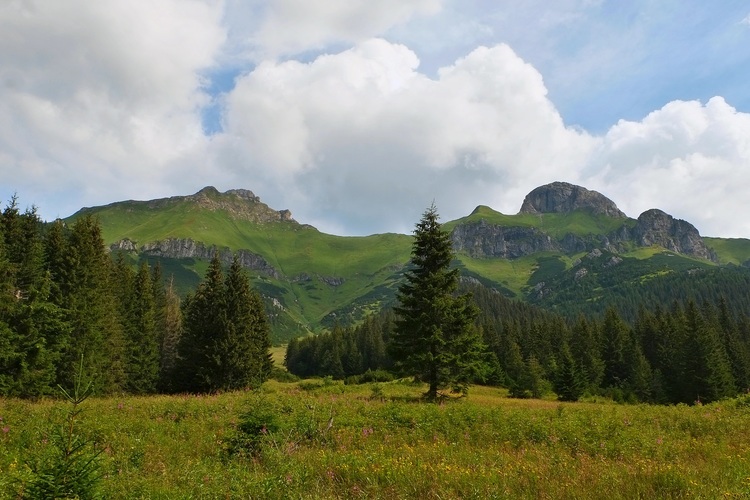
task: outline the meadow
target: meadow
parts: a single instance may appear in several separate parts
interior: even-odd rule
[[[419,400],[424,387],[401,381],[351,386],[327,379],[285,383],[269,380],[260,390],[208,395],[94,397],[84,402],[74,432],[101,452],[97,459],[101,475],[98,492],[104,498],[182,499],[187,498],[484,498],[586,499],[603,498],[750,498],[750,395],[705,406],[618,405],[601,399],[568,404],[550,400],[511,400],[501,388],[472,387],[468,397],[429,404]],[[30,401],[0,398],[0,496],[13,499],[34,477],[33,468],[52,452],[54,431],[64,424],[70,404],[57,400]]]

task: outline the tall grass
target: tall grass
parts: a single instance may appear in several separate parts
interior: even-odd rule
[[[419,396],[425,388],[398,382],[346,387],[330,380],[284,384],[269,381],[261,391],[203,396],[163,396],[90,399],[80,419],[79,429],[103,448],[101,463],[105,474],[100,487],[105,498],[611,498],[748,498],[750,489],[750,396],[711,405],[692,407],[621,406],[606,402],[560,404],[552,401],[520,401],[506,398],[502,390],[474,387],[469,397],[435,405],[420,402]],[[53,401],[31,402],[1,399],[0,494],[10,499],[28,475],[27,462],[47,445],[48,423],[64,403]],[[239,424],[264,412],[274,414],[274,425],[251,427],[262,432],[253,442],[254,453],[233,453],[230,445],[237,442]]]

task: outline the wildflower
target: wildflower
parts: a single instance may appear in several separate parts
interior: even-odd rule
[[[2,429],[3,434],[6,435],[9,433],[10,429],[10,427],[6,425]]]

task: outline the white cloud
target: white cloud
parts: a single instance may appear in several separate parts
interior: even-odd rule
[[[4,152],[0,165],[0,175],[17,183],[13,188],[32,196],[52,186],[81,193],[72,203],[111,201],[112,197],[154,191],[168,165],[180,159],[203,140],[199,111],[209,97],[201,91],[201,71],[213,64],[214,57],[225,39],[221,24],[221,5],[214,1],[184,1],[168,0],[157,2],[76,0],[65,2],[9,2],[0,7],[0,147]],[[44,196],[36,196],[38,204],[44,206]]]
[[[750,26],[750,14],[748,14],[740,23],[740,24],[744,24]]]
[[[408,48],[375,38],[339,54],[322,56],[307,65],[297,62],[265,63],[239,81],[227,101],[225,135],[217,140],[236,151],[232,156],[242,163],[234,166],[256,181],[272,188],[271,199],[302,207],[308,215],[323,222],[330,213],[339,213],[348,232],[403,229],[404,212],[418,213],[435,198],[443,204],[445,216],[461,216],[480,203],[494,203],[508,209],[505,193],[513,187],[533,188],[535,183],[574,176],[576,167],[582,163],[594,141],[584,133],[567,128],[548,99],[541,75],[505,45],[477,49],[451,66],[440,69],[438,79],[430,79],[416,71],[419,61]]]
[[[716,97],[708,102],[673,101],[638,121],[621,121],[598,137],[564,124],[539,71],[505,44],[474,47],[500,26],[527,33],[542,3],[531,3],[502,22],[467,11],[448,39],[462,46],[429,55],[431,68],[424,70],[410,40],[431,45],[429,17],[443,7],[443,0],[365,2],[198,0],[118,0],[47,2],[17,0],[0,4],[0,198],[15,190],[30,203],[37,203],[45,217],[67,216],[82,205],[101,204],[128,198],[142,199],[193,192],[209,183],[221,188],[250,188],[275,208],[291,208],[297,219],[334,233],[407,232],[434,198],[445,220],[462,216],[481,203],[507,213],[516,213],[526,192],[543,183],[564,179],[603,192],[632,216],[655,206],[694,223],[705,234],[750,237],[749,202],[743,189],[750,184],[750,117]],[[258,62],[254,69],[238,78],[234,89],[220,97],[224,131],[208,138],[201,128],[201,109],[210,101],[202,75],[225,69],[217,65],[237,57]],[[585,0],[569,0],[555,11],[543,11],[536,28],[558,35],[555,42],[599,9]],[[582,64],[572,68],[561,58],[568,75],[584,70],[570,85],[623,58],[593,56],[580,49]],[[254,59],[261,55],[303,54],[310,62]],[[396,34],[404,45],[372,36]],[[447,11],[458,12],[465,5],[446,1]],[[577,88],[593,109],[602,104]],[[451,15],[443,11],[440,25],[450,29]],[[551,57],[558,55],[542,41],[539,49]],[[421,32],[408,36],[416,18]],[[474,38],[467,26],[483,27]]]
[[[714,236],[749,237],[750,223],[744,215],[750,208],[746,191],[750,181],[750,114],[738,112],[720,97],[715,97],[704,105],[696,101],[674,101],[655,111],[639,122],[621,121],[609,130],[602,140],[601,148],[592,163],[605,168],[589,179],[591,186],[609,194],[627,214],[635,217],[648,208],[659,208],[696,225],[702,233]]]
[[[263,20],[253,39],[258,48],[264,56],[271,57],[322,48],[328,44],[339,42],[358,42],[381,34],[393,26],[401,24],[415,16],[436,14],[441,8],[443,0],[413,0],[406,2],[399,0],[382,0],[375,2],[367,0],[276,0],[269,3],[264,13]]]

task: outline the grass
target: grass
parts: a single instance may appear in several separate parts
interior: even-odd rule
[[[747,498],[750,492],[750,396],[705,406],[688,407],[623,406],[605,402],[567,403],[507,399],[503,390],[475,386],[468,397],[431,406],[417,399],[424,388],[400,382],[349,387],[331,381],[306,381],[293,384],[268,382],[261,391],[199,396],[110,397],[88,400],[80,428],[103,448],[101,494],[107,498],[606,498]],[[65,407],[60,401],[33,402],[1,399],[0,494],[12,498],[11,491],[30,475],[25,463],[35,454],[44,453],[48,431]],[[228,454],[226,448],[239,420],[261,406],[275,410],[276,425],[262,436],[258,452],[244,457]]]
[[[742,238],[708,238],[704,237],[707,246],[713,249],[717,254],[721,264],[730,264],[741,265],[746,262],[750,261],[750,240]]]
[[[86,209],[71,217],[69,223],[80,215],[88,213],[96,215],[100,222],[105,243],[110,244],[127,237],[139,244],[171,238],[187,238],[236,250],[244,249],[260,255],[282,275],[280,279],[253,275],[254,283],[262,290],[270,287],[274,289],[273,296],[282,303],[289,322],[303,326],[302,331],[321,331],[332,314],[345,310],[361,317],[361,298],[376,291],[391,288],[394,274],[410,260],[411,236],[396,234],[382,234],[363,237],[344,237],[324,234],[309,226],[286,221],[257,223],[227,210],[205,208],[183,199],[159,202],[157,209],[148,202],[122,202],[93,209]],[[198,261],[165,259],[164,277],[175,276],[180,294],[192,289],[204,274],[206,264]],[[273,330],[274,343],[282,343],[299,334],[298,330],[283,326]],[[235,209],[262,212],[269,209],[264,206],[236,202]],[[338,285],[331,285],[331,278],[340,279]]]
[[[598,235],[606,235],[619,228],[624,224],[631,226],[635,224],[635,220],[629,219],[614,218],[600,215],[593,215],[584,211],[576,211],[569,213],[526,214],[506,215],[485,206],[479,206],[468,216],[445,224],[446,229],[450,230],[457,225],[464,223],[484,220],[491,224],[520,227],[534,227],[558,239],[569,233],[579,236]]]
[[[92,213],[99,218],[106,244],[128,237],[139,244],[169,238],[187,238],[236,250],[245,249],[260,255],[280,273],[279,279],[252,273],[254,284],[264,296],[276,299],[283,308],[272,310],[278,317],[272,327],[272,342],[281,344],[296,336],[324,331],[337,321],[342,324],[355,323],[394,299],[399,271],[409,262],[412,238],[399,234],[382,234],[363,237],[341,237],[322,233],[311,227],[287,221],[261,223],[253,222],[253,217],[273,215],[273,211],[261,203],[250,203],[215,193],[207,193],[213,204],[200,205],[185,198],[147,202],[123,202],[81,211],[68,221],[83,213]],[[562,271],[570,268],[575,257],[542,253],[516,259],[475,259],[463,254],[456,256],[468,274],[482,278],[482,282],[499,285],[518,298],[524,297],[530,287],[541,281],[550,281]],[[506,215],[481,205],[469,216],[443,224],[447,231],[462,223],[484,220],[491,224],[539,228],[557,239],[571,233],[583,237],[608,234],[623,224],[632,225],[635,220],[595,216],[583,211],[566,214],[528,214]],[[184,294],[195,287],[205,272],[206,263],[189,259],[163,259],[163,276],[174,276],[179,293]],[[709,244],[717,251],[722,262],[740,263],[750,259],[750,240],[709,239]],[[625,255],[645,261],[658,260],[671,269],[688,262],[683,259],[664,257],[662,247],[637,248]],[[706,262],[694,261],[697,267],[705,266]]]

